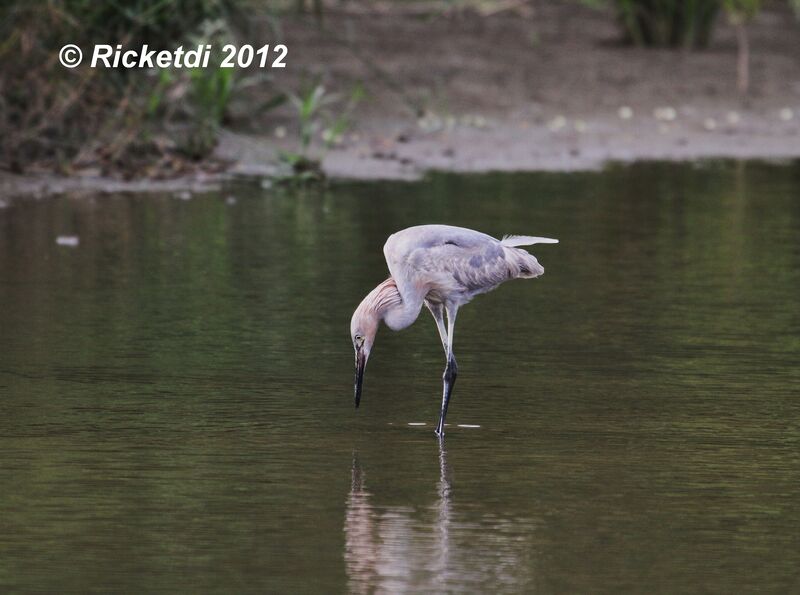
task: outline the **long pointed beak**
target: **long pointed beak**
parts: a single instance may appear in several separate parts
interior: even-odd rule
[[[361,396],[364,372],[366,364],[366,355],[363,348],[356,350],[355,360],[356,370],[355,368],[354,390],[355,408],[359,407]]]

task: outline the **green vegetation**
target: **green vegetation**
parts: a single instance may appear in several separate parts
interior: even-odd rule
[[[631,40],[641,45],[676,47],[703,47],[708,44],[719,5],[716,0],[691,0],[666,2],[662,0],[617,0],[616,4],[622,22]]]
[[[172,144],[158,137],[164,126],[153,118],[178,113],[174,106],[167,109],[164,92],[173,75],[164,71],[155,77],[139,70],[78,68],[71,70],[61,67],[57,60],[58,49],[68,42],[85,48],[97,43],[118,40],[123,46],[136,47],[146,43],[158,48],[174,47],[176,40],[184,40],[208,20],[232,18],[235,9],[233,0],[140,0],[124,2],[95,2],[88,0],[52,0],[47,2],[6,2],[0,5],[0,37],[5,40],[0,47],[0,87],[3,91],[0,106],[0,133],[4,138],[0,152],[0,167],[16,171],[44,167],[68,173],[86,167],[132,174],[144,167],[163,160]],[[216,93],[214,101],[224,101],[224,89],[231,81],[220,80],[213,83],[210,91],[194,80],[190,103],[202,107],[211,92]]]
[[[189,118],[193,123],[184,150],[191,157],[199,159],[210,152],[214,147],[219,128],[227,117],[229,105],[235,85],[235,69],[220,67],[220,55],[215,55],[216,64],[207,69],[189,69],[188,74],[188,102],[190,109]],[[205,23],[201,34],[193,40],[197,44],[214,44],[219,47],[231,39],[231,35],[224,21]]]
[[[755,15],[760,8],[761,0],[583,0],[586,5],[601,8],[612,6],[628,41],[637,45],[660,47],[695,48],[706,47],[710,41],[718,13],[723,9],[734,24],[744,23]],[[796,12],[800,15],[800,0],[788,0]],[[740,33],[739,38],[740,49],[742,42]]]
[[[709,42],[716,17],[720,7],[718,0],[584,0],[585,4],[598,8],[613,6],[626,40],[631,43],[644,46],[694,48],[705,47]]]
[[[300,180],[318,179],[322,177],[320,166],[320,157],[312,156],[312,144],[314,138],[319,132],[325,151],[340,142],[342,136],[350,124],[350,117],[352,112],[364,96],[363,88],[359,85],[354,89],[345,105],[341,106],[341,98],[335,94],[328,93],[321,84],[316,83],[310,86],[300,95],[289,93],[289,99],[296,111],[299,129],[299,147],[297,152],[280,151],[281,160],[291,168],[291,177]],[[340,111],[334,112],[332,108],[337,105],[341,107]]]

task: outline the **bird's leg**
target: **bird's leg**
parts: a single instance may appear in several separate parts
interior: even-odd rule
[[[457,312],[457,306],[451,306],[447,305],[447,312],[448,323],[446,352],[447,362],[443,377],[443,395],[439,422],[436,429],[436,434],[440,437],[444,435],[444,427],[447,410],[453,387],[456,381],[458,368],[453,351],[454,326]]]
[[[444,320],[444,306],[440,303],[433,303],[425,299],[425,304],[431,313],[436,323],[446,358],[447,358],[447,332]]]

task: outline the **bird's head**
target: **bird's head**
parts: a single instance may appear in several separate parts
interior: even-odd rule
[[[355,407],[358,408],[360,402],[364,371],[372,348],[379,323],[379,319],[375,312],[369,308],[362,302],[353,315],[351,322],[351,338],[355,353],[355,381],[354,389]]]
[[[351,338],[355,353],[356,372],[355,377],[355,408],[359,407],[364,370],[371,351],[380,321],[385,319],[385,315],[401,304],[402,300],[394,279],[390,277],[377,286],[364,298],[356,309],[351,320]]]

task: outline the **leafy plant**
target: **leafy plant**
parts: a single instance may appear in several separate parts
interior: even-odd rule
[[[236,68],[221,68],[221,54],[211,54],[217,62],[206,68],[197,68],[185,70],[181,72],[185,88],[186,101],[184,107],[188,114],[191,129],[182,151],[194,158],[198,159],[208,154],[216,144],[219,131],[223,124],[230,121],[230,104],[234,97],[248,87],[258,85],[271,80],[270,75],[262,72],[248,76],[243,76],[243,70]],[[208,45],[215,47],[222,47],[234,39],[226,20],[205,21],[198,35],[191,40],[193,46]],[[284,94],[280,93],[263,102],[255,111],[262,111],[276,107],[284,102],[286,98]],[[180,97],[182,93],[175,93]]]
[[[279,153],[281,160],[291,167],[294,176],[305,179],[322,177],[320,166],[321,156],[315,157],[311,155],[312,142],[319,132],[325,152],[340,141],[342,136],[350,125],[350,115],[364,96],[363,88],[360,84],[355,87],[343,109],[336,115],[332,114],[330,107],[340,102],[340,95],[328,93],[322,85],[318,83],[308,87],[301,95],[292,93],[286,94],[296,111],[299,130],[299,147],[297,152],[283,151]]]

